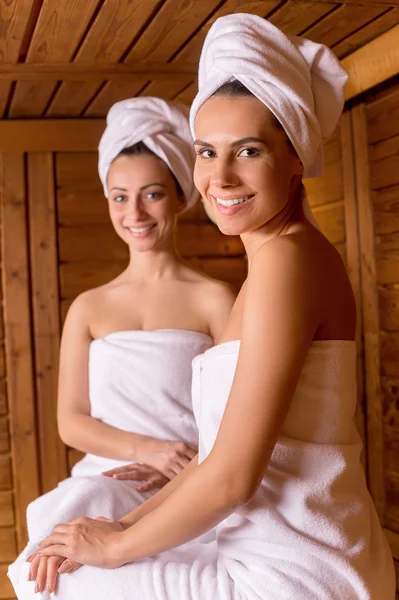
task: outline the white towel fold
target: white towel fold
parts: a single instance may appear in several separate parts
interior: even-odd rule
[[[239,81],[262,102],[267,106],[284,128],[304,166],[304,178],[319,176],[323,170],[322,139],[331,135],[335,128],[343,108],[345,85],[348,75],[330,49],[325,46],[300,37],[286,35],[266,20],[252,14],[233,14],[217,19],[209,31],[202,50],[199,68],[199,91],[191,107],[190,124],[194,136],[195,117],[202,104],[222,85],[235,79]]]
[[[189,112],[188,107],[153,97],[139,97],[122,101],[113,105],[107,116],[107,126],[99,144],[99,175],[104,187],[104,195],[108,198],[107,177],[110,165],[122,150],[139,142],[143,142],[148,148],[167,164],[181,186],[187,201],[186,210],[193,206],[200,196],[193,184],[193,171],[195,160],[195,154],[191,137],[188,119]]]

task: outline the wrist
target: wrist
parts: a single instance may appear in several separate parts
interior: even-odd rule
[[[143,458],[145,451],[146,446],[147,448],[149,440],[152,439],[146,436],[138,434],[131,434],[130,439],[128,451],[128,455],[127,460],[134,462],[143,462]]]
[[[114,539],[111,550],[114,560],[118,567],[123,565],[136,559],[137,558],[134,554],[131,542],[130,537],[127,530],[117,533]]]

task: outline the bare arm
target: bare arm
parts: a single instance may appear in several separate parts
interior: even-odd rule
[[[61,341],[57,412],[58,428],[61,439],[67,444],[83,452],[88,452],[104,457],[125,460],[135,460],[138,445],[142,436],[138,436],[107,425],[91,417],[90,408],[88,374],[89,350],[92,339],[90,333],[88,319],[89,305],[85,296],[81,296],[72,305],[67,316]]]
[[[307,271],[306,262],[291,242],[277,242],[260,249],[254,259],[247,285],[239,358],[232,388],[215,444],[209,456],[197,467],[192,469],[177,488],[157,507],[126,530],[110,537],[106,557],[98,550],[105,547],[97,541],[103,534],[99,531],[96,539],[96,526],[77,526],[74,549],[70,547],[68,541],[69,526],[59,526],[43,544],[47,552],[73,558],[87,564],[115,565],[124,563],[164,551],[193,539],[219,523],[236,509],[250,500],[260,484],[292,399],[308,349],[321,318],[314,300],[314,282]],[[88,539],[85,527],[92,537]]]

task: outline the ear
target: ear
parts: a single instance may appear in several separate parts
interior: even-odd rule
[[[177,197],[179,208],[179,212],[181,212],[185,209],[187,205],[187,201],[185,196],[183,195],[185,194],[181,194]]]

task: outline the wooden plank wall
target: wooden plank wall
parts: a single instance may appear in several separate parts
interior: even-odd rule
[[[377,327],[378,360],[379,396],[381,422],[379,432],[382,438],[377,446],[380,450],[380,479],[383,484],[384,494],[381,517],[399,566],[399,77],[395,80],[366,96],[363,112],[367,133],[367,144],[369,168],[369,184],[374,246],[368,250],[374,255],[375,275],[374,289],[377,299],[375,320]]]

